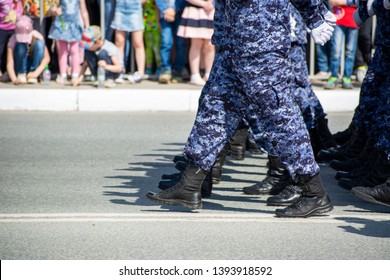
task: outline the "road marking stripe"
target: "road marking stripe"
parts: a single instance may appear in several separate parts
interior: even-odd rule
[[[277,218],[272,214],[267,213],[247,214],[210,213],[161,213],[155,214],[145,213],[141,214],[137,213],[11,213],[9,214],[0,214],[0,223],[21,222],[171,222],[175,221],[180,222],[268,222],[273,223],[277,222],[288,223],[343,223],[347,222],[351,224],[355,219],[358,224],[360,219],[365,219],[379,221],[389,221],[388,217],[378,214],[365,214],[358,216],[336,215],[328,215],[313,217],[306,219],[285,219]]]

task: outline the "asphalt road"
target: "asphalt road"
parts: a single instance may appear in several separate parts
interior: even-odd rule
[[[159,207],[145,198],[147,191],[156,191],[161,174],[175,172],[171,159],[180,152],[187,138],[194,119],[194,113],[88,113],[4,112],[0,113],[0,259],[102,259],[157,260],[226,259],[230,260],[281,259],[349,260],[360,259],[388,260],[390,256],[390,208],[374,205],[360,201],[349,192],[337,186],[337,182],[334,178],[335,171],[321,164],[322,179],[336,208],[328,215],[303,219],[278,219],[273,214],[276,207],[265,206],[266,195],[260,197],[244,195],[241,189],[265,178],[266,155],[250,155],[242,162],[227,160],[221,184],[215,185],[212,197],[204,200],[204,209],[192,212],[180,207]],[[335,132],[346,128],[353,114],[349,113],[329,113],[330,129]]]

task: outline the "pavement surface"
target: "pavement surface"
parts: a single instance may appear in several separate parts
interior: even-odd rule
[[[204,199],[204,208],[193,212],[180,207],[158,206],[144,197],[148,191],[158,191],[157,186],[162,174],[175,172],[172,160],[174,155],[180,154],[194,120],[194,112],[58,112],[0,111],[0,259],[17,260],[53,259],[64,260],[90,259],[95,260],[212,260],[220,259],[235,260],[277,260],[281,259],[324,260],[355,260],[359,259],[388,260],[390,256],[390,208],[361,201],[339,186],[334,178],[335,172],[324,164],[320,165],[323,182],[335,206],[334,210],[326,215],[304,219],[281,219],[274,216],[275,207],[266,206],[267,196],[251,196],[242,194],[242,188],[264,179],[266,171],[266,156],[247,153],[244,161],[227,160],[220,185],[214,185],[212,198]],[[333,132],[345,129],[351,120],[352,112],[329,113],[329,126]]]

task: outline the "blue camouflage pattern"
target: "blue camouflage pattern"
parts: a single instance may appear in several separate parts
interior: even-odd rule
[[[292,72],[289,49],[291,45],[290,34],[288,1],[236,1],[230,0],[220,1],[216,0],[215,4],[216,10],[215,19],[217,26],[222,27],[223,36],[215,35],[214,43],[222,43],[222,47],[217,53],[209,79],[201,93],[197,115],[183,153],[189,159],[206,171],[210,171],[215,161],[216,157],[234,133],[241,119],[245,118],[249,125],[252,136],[260,148],[272,155],[276,155],[286,166],[293,179],[300,175],[306,175],[313,176],[319,172],[319,167],[315,161],[308,133],[300,111],[294,100],[291,90]],[[218,25],[219,16],[225,17],[227,24]],[[223,26],[229,26],[226,30]]]
[[[382,1],[376,0],[373,4],[374,11],[377,16],[377,25],[375,39],[376,49],[361,87],[359,102],[354,114],[353,121],[358,128],[367,132],[368,136],[374,140],[375,144],[375,148],[385,152],[390,160],[390,119],[389,115],[390,109],[390,31],[390,11],[385,9]]]
[[[302,114],[304,121],[308,130],[313,129],[317,127],[320,119],[321,119],[327,116],[318,98],[314,92],[311,84],[308,78],[308,73],[306,61],[306,50],[303,45],[293,44],[290,50],[290,55],[293,71],[293,75],[292,92],[293,92],[295,101],[298,105]]]
[[[290,56],[293,72],[293,77],[292,90],[294,94],[294,98],[300,109],[307,128],[309,130],[317,127],[319,120],[325,117],[326,115],[320,102],[314,92],[311,84],[308,78],[308,71],[306,61],[306,49],[307,35],[306,26],[299,12],[291,5],[290,15],[291,35],[291,41],[292,43],[290,51]]]

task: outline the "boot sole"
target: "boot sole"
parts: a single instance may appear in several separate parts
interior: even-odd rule
[[[300,215],[290,215],[277,212],[275,212],[275,214],[277,217],[286,218],[305,218],[309,217],[323,214],[329,212],[333,210],[333,206],[332,203],[329,203],[329,204],[322,206],[311,211],[307,213]]]
[[[202,201],[195,203],[191,203],[187,201],[183,200],[173,199],[161,199],[149,194],[147,194],[146,197],[152,201],[157,203],[161,205],[167,205],[178,206],[180,205],[186,208],[194,210],[197,209],[201,209],[203,206]]]
[[[377,200],[373,197],[363,193],[358,192],[353,189],[351,191],[354,195],[363,200],[369,202],[376,204],[382,205],[385,206],[390,207],[390,204],[385,203]]]

